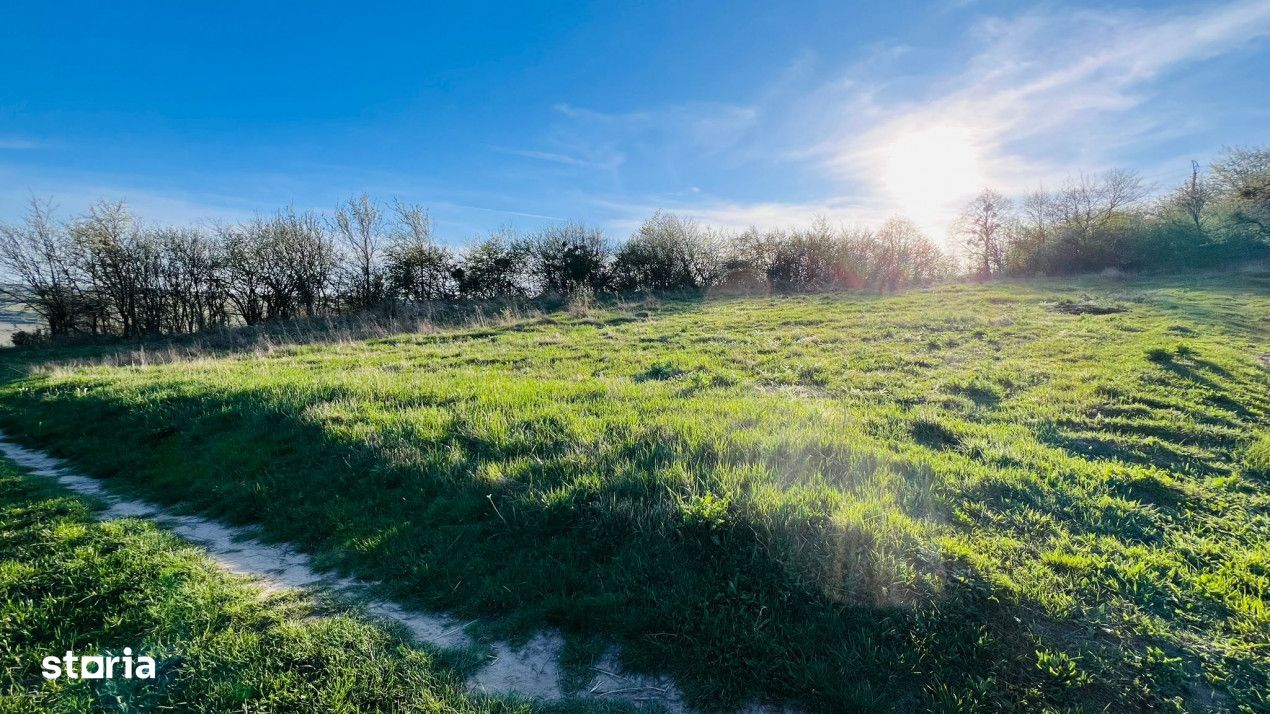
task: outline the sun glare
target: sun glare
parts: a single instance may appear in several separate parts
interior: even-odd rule
[[[928,224],[957,203],[963,197],[974,192],[984,183],[979,150],[970,131],[962,127],[950,125],[911,130],[901,134],[882,148],[881,179],[885,190],[899,209],[921,224]]]

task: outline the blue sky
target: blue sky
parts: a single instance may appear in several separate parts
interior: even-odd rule
[[[1037,4],[937,0],[929,3],[741,2],[475,4],[443,8],[383,3],[8,3],[0,34],[0,219],[16,218],[31,195],[53,198],[66,214],[82,210],[95,198],[122,198],[156,222],[234,219],[288,205],[320,211],[361,190],[428,205],[443,239],[457,244],[505,224],[526,230],[561,219],[583,219],[621,235],[658,207],[731,226],[804,223],[816,214],[844,223],[871,223],[902,212],[941,239],[953,211],[984,184],[1011,193],[1112,167],[1134,168],[1162,188],[1182,180],[1192,158],[1206,162],[1225,145],[1270,143],[1270,2]]]

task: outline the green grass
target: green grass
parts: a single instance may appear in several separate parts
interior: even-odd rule
[[[152,366],[62,368],[17,376],[0,389],[0,425],[28,443],[45,446],[122,487],[238,522],[261,524],[269,537],[298,543],[327,568],[384,580],[404,601],[490,618],[511,634],[557,625],[583,643],[613,637],[632,668],[671,671],[701,705],[727,707],[760,697],[795,701],[813,709],[1170,709],[1263,710],[1270,706],[1270,378],[1259,357],[1270,352],[1270,278],[1243,276],[950,286],[893,297],[841,295],[725,299],[600,308],[492,326],[289,348]],[[1052,305],[1084,295],[1128,309],[1112,315],[1065,314]]]
[[[431,654],[408,646],[372,623],[351,614],[318,610],[312,600],[278,595],[264,603],[255,589],[215,568],[200,551],[146,522],[133,519],[99,523],[92,518],[93,504],[51,485],[22,476],[14,466],[0,458],[0,711],[199,711],[330,711],[528,712],[530,707],[489,700],[472,702],[462,691],[463,680]],[[44,679],[39,666],[44,657],[71,650],[80,655],[121,652],[125,647],[154,658],[158,665],[156,679]]]

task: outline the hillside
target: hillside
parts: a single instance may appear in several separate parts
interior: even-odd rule
[[[597,306],[494,323],[360,340],[325,341],[131,366],[48,366],[105,357],[89,349],[9,353],[0,398],[0,426],[16,440],[63,455],[116,488],[242,524],[311,552],[320,566],[385,582],[397,598],[427,609],[491,618],[498,633],[522,637],[545,625],[564,629],[576,658],[618,641],[628,668],[672,674],[699,706],[727,708],[758,700],[792,701],[812,710],[1053,707],[1252,710],[1270,706],[1270,275],[1244,274],[1223,277],[1014,282],[947,286],[895,296],[844,294],[675,300]]]

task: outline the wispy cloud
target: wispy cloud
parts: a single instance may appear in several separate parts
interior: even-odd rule
[[[430,207],[438,207],[450,209],[457,211],[474,211],[514,217],[529,218],[538,221],[559,222],[566,221],[565,217],[530,212],[510,209],[450,202],[433,202]]]
[[[692,205],[665,193],[613,201],[614,209],[671,207],[728,225],[796,222],[816,213],[845,221],[872,221],[880,214],[904,213],[941,239],[958,207],[984,185],[1014,194],[1077,172],[1109,169],[1126,151],[1195,131],[1195,106],[1136,111],[1157,98],[1157,80],[1218,56],[1243,52],[1270,35],[1270,3],[1254,0],[1179,10],[1051,10],[1003,18],[983,17],[969,25],[960,61],[918,76],[893,69],[912,49],[901,43],[881,43],[866,50],[851,66],[826,76],[812,56],[798,58],[785,73],[744,104],[692,103],[615,115],[563,104],[556,110],[576,123],[575,132],[623,149],[631,166],[648,161],[640,152],[654,152],[679,168],[684,183],[708,186]],[[708,155],[712,166],[731,163],[755,174],[777,167],[824,179],[821,199],[752,202],[707,197],[719,193],[693,167]]]
[[[1270,3],[1240,2],[1216,8],[1162,16],[1140,12],[1069,12],[980,21],[970,39],[983,45],[960,72],[945,81],[951,90],[920,101],[877,107],[886,118],[857,133],[816,147],[829,171],[880,197],[890,198],[896,210],[908,211],[926,225],[945,223],[962,201],[982,186],[970,185],[934,192],[926,205],[915,205],[922,193],[894,183],[895,152],[929,147],[931,173],[939,178],[941,160],[966,163],[965,171],[983,183],[1014,193],[1077,169],[1100,170],[1126,145],[1158,139],[1172,117],[1140,117],[1131,112],[1152,97],[1151,82],[1163,75],[1217,55],[1245,50],[1249,43],[1270,34]]]
[[[536,150],[518,149],[496,146],[491,146],[493,150],[503,154],[579,168],[613,171],[619,167],[625,159],[624,155],[619,152],[609,152],[607,156],[602,158],[582,158],[564,153]]]
[[[561,119],[552,129],[551,138],[557,145],[574,147],[587,156],[604,155],[620,157],[624,160],[637,152],[641,161],[689,161],[702,156],[713,156],[737,147],[758,125],[759,109],[754,106],[716,102],[698,101],[627,113],[608,113],[565,103],[556,105],[555,110]],[[632,147],[632,152],[623,148]]]
[[[686,86],[674,86],[676,101],[618,108],[563,101],[548,109],[543,131],[472,148],[490,153],[474,169],[437,164],[435,176],[411,166],[359,156],[344,167],[281,162],[259,170],[155,175],[98,173],[52,164],[42,169],[22,163],[45,154],[3,154],[0,177],[0,216],[18,213],[28,190],[47,191],[71,210],[80,210],[96,197],[126,197],[157,221],[239,216],[296,202],[299,208],[323,209],[355,191],[417,200],[437,208],[435,217],[458,235],[481,233],[494,221],[517,219],[532,225],[567,217],[594,220],[621,232],[660,207],[730,227],[790,225],[821,216],[840,223],[875,223],[894,213],[908,214],[936,238],[943,238],[953,213],[984,185],[1010,194],[1059,181],[1078,171],[1095,172],[1114,166],[1145,168],[1195,157],[1185,152],[1210,151],[1224,117],[1187,97],[1168,93],[1191,78],[1251,57],[1264,66],[1270,29],[1270,4],[1262,0],[1171,4],[1169,10],[1147,0],[1137,9],[1076,9],[1056,6],[997,17],[984,16],[989,3],[945,0],[934,10],[943,35],[884,37],[845,56],[796,48],[785,67],[739,68],[754,84],[738,96],[722,96],[724,82],[694,100],[682,99]],[[0,153],[47,149],[52,145],[28,137],[0,135]],[[1245,127],[1270,116],[1264,102],[1249,97],[1238,104]],[[1266,139],[1245,134],[1224,137],[1231,144]]]

